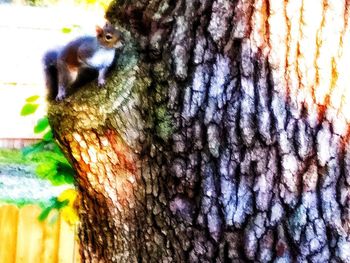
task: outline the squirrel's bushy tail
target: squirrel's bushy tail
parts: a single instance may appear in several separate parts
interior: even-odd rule
[[[49,50],[44,54],[43,58],[44,72],[45,82],[47,90],[47,97],[50,101],[56,98],[58,91],[58,80],[57,63],[58,51],[56,50]]]

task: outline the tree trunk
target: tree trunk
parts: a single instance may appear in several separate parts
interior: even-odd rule
[[[52,103],[49,110],[50,120],[56,136],[77,170],[77,185],[80,192],[80,236],[82,259],[88,262],[350,262],[350,215],[349,211],[350,183],[349,109],[350,57],[349,0],[270,0],[138,0],[120,0],[112,2],[106,17],[124,28],[128,44],[119,57],[117,67],[109,78],[106,87],[99,89],[94,83],[81,89],[60,103]]]

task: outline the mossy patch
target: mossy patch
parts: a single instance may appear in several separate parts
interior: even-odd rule
[[[156,113],[156,129],[157,135],[165,141],[167,141],[170,136],[173,132],[173,125],[171,116],[168,112],[167,108],[164,106],[160,106],[162,107],[157,108]]]

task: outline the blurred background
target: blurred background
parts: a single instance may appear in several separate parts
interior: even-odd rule
[[[108,1],[95,1],[67,0],[63,1],[43,0],[12,1],[2,0],[0,4],[0,99],[0,146],[9,146],[13,143],[21,144],[17,139],[28,139],[37,138],[38,135],[33,134],[33,127],[38,118],[44,114],[46,107],[40,107],[35,115],[20,118],[19,113],[27,97],[36,94],[42,97],[41,103],[45,103],[45,88],[43,82],[42,64],[41,60],[44,52],[49,49],[64,44],[78,35],[89,34],[94,34],[95,25],[103,23],[104,8],[108,5]]]
[[[63,45],[80,35],[95,35],[95,26],[104,24],[104,13],[110,1],[72,0],[57,1],[51,0],[0,0],[0,241],[0,263],[23,263],[80,262],[75,232],[78,220],[74,205],[76,194],[74,187],[74,172],[54,141],[46,116],[46,93],[43,76],[42,56],[47,50]]]

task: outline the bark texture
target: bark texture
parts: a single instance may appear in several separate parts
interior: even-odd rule
[[[107,13],[108,18],[124,28],[129,43],[120,55],[116,69],[110,77],[106,87],[99,89],[93,84],[81,89],[61,103],[52,103],[49,110],[50,117],[56,136],[77,170],[77,184],[81,195],[80,214],[81,218],[80,237],[83,262],[350,262],[350,216],[349,212],[350,182],[349,108],[350,56],[349,0],[291,0],[177,0],[121,0],[113,2]]]

